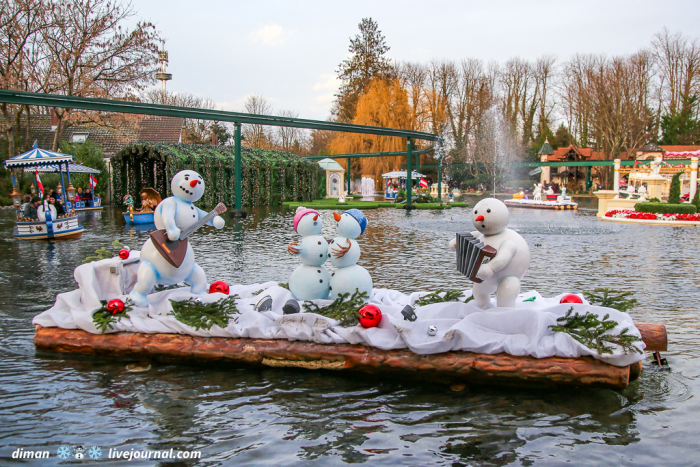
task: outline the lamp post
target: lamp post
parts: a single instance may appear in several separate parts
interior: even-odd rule
[[[17,183],[17,179],[15,173],[15,169],[14,169],[10,171],[11,175],[11,179],[13,187],[13,190],[11,194],[14,206],[18,208],[21,206],[21,200],[22,196],[20,192],[18,190]]]

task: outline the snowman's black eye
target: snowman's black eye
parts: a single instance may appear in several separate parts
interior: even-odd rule
[[[487,213],[490,213],[491,211],[491,209],[487,209]]]
[[[476,210],[475,209],[474,214],[477,214],[479,212]]]
[[[319,223],[315,222],[313,224],[314,226],[318,226],[316,225]]]

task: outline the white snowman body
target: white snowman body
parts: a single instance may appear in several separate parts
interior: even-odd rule
[[[361,256],[361,249],[358,242],[354,239],[350,239],[346,237],[334,237],[328,245],[329,260],[336,268],[342,268],[355,265]],[[342,257],[338,258],[332,253],[340,251],[341,246],[343,249],[348,247],[349,244],[350,248]]]
[[[324,299],[328,297],[330,282],[329,272],[322,265],[327,261],[328,243],[320,234],[323,228],[321,216],[314,211],[308,209],[306,214],[301,213],[301,218],[296,226],[296,232],[303,236],[298,246],[301,263],[291,274],[289,282],[289,290],[297,300],[309,300]],[[306,209],[300,207],[300,211]]]
[[[299,244],[300,252],[300,259],[303,265],[320,266],[327,261],[328,243],[321,235],[312,235],[302,238]]]
[[[330,292],[333,298],[337,298],[342,293],[366,292],[369,298],[372,292],[373,284],[372,278],[365,268],[356,264],[361,255],[360,246],[356,239],[363,233],[364,227],[351,212],[355,213],[366,225],[366,220],[361,212],[355,209],[347,211],[341,215],[334,213],[336,221],[337,236],[330,243],[328,248],[329,258],[332,264],[338,268],[330,277]],[[338,252],[346,251],[340,258]]]
[[[507,206],[501,201],[494,198],[486,198],[478,202],[472,213],[472,219],[477,231],[472,233],[476,238],[493,247],[497,250],[496,256],[480,268],[476,276],[484,281],[473,285],[473,293],[476,306],[485,309],[490,305],[490,295],[496,291],[498,307],[514,307],[516,298],[520,291],[520,284],[529,267],[530,261],[530,251],[527,242],[516,232],[508,228],[509,214]],[[454,249],[454,239],[449,244]]]
[[[207,284],[204,272],[195,262],[195,257],[191,245],[188,244],[185,257],[180,267],[174,267],[159,253],[149,238],[143,245],[140,255],[140,264],[137,276],[137,282],[130,294],[130,298],[136,306],[147,306],[146,296],[156,284],[171,285],[186,281],[190,284],[192,293],[201,294],[205,293]],[[181,232],[196,223],[208,214],[192,204],[200,199],[204,192],[204,183],[201,176],[196,172],[187,169],[176,174],[171,182],[171,190],[174,195],[162,201],[156,208],[154,214],[154,223],[158,229],[165,229],[169,239],[174,240],[179,239]],[[208,224],[220,229],[225,225],[224,220],[216,215]]]

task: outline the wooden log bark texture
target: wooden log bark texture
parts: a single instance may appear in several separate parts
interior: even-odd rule
[[[667,332],[665,324],[645,323],[635,323],[635,325],[641,333],[642,339],[646,345],[646,350],[651,352],[658,351],[666,351],[668,348]]]
[[[297,341],[222,338],[214,337],[207,338],[176,334],[153,334],[131,333],[93,334],[80,330],[37,327],[34,343],[38,350],[119,356],[134,356],[173,361],[224,361],[280,367],[294,367],[310,369],[352,370],[370,373],[400,373],[414,377],[449,380],[461,380],[477,384],[497,384],[515,386],[537,386],[574,385],[624,389],[630,383],[631,367],[616,367],[589,357],[575,359],[554,357],[539,359],[527,356],[519,357],[505,354],[487,355],[461,351],[429,355],[419,355],[407,350],[385,350],[357,345],[326,345]],[[638,376],[638,370],[632,371],[633,379]]]

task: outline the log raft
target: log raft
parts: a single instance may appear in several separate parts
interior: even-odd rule
[[[641,362],[625,367],[613,366],[590,357],[572,358],[551,357],[539,359],[528,356],[513,356],[503,353],[491,355],[461,351],[421,356],[408,350],[385,350],[357,345],[327,345],[298,341],[211,337],[200,337],[177,334],[156,334],[128,333],[92,334],[85,331],[37,326],[34,341],[38,350],[100,355],[129,356],[169,361],[218,361],[295,368],[358,371],[368,373],[394,373],[448,381],[460,380],[476,384],[494,384],[514,386],[535,386],[572,385],[624,389],[641,374]],[[666,326],[640,323],[638,326],[649,351],[666,350]]]

